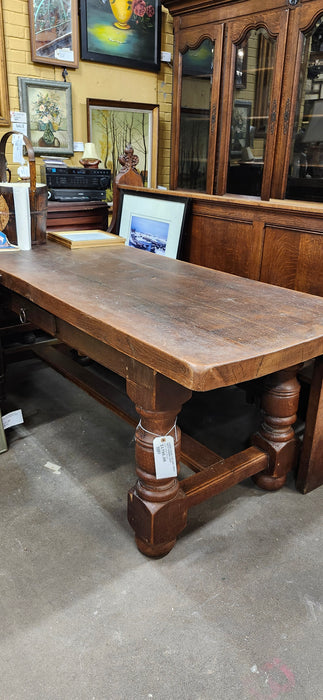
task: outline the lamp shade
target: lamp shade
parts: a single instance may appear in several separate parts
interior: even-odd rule
[[[88,159],[99,160],[96,150],[96,148],[95,144],[91,142],[87,142],[86,144],[85,142],[84,152],[82,158],[84,159]]]

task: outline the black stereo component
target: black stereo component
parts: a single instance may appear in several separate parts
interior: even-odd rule
[[[83,190],[87,189],[94,190],[105,190],[111,186],[111,171],[106,169],[77,168],[69,167],[41,166],[41,181],[46,184],[49,189],[55,188],[66,189],[76,189]]]
[[[106,199],[106,190],[93,189],[76,189],[52,188],[48,188],[48,196],[51,201],[95,201],[102,201]]]

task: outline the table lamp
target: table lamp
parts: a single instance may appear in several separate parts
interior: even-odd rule
[[[96,148],[94,143],[89,142],[85,143],[84,152],[82,158],[79,162],[86,168],[97,168],[101,161],[98,156],[96,152]]]

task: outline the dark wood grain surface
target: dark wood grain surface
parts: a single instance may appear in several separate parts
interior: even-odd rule
[[[54,243],[27,252],[1,253],[0,261],[1,283],[68,323],[188,388],[202,391],[232,384],[261,376],[323,354],[323,299],[140,251],[127,247],[91,249],[70,251]]]

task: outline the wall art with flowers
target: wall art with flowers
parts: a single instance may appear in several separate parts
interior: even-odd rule
[[[81,59],[114,64],[136,69],[158,71],[160,67],[160,52],[161,12],[159,0],[80,0],[81,50]]]
[[[20,109],[27,113],[27,134],[33,146],[35,155],[73,155],[73,132],[72,117],[71,84],[66,82],[39,80],[19,77],[18,81],[20,105]]]

